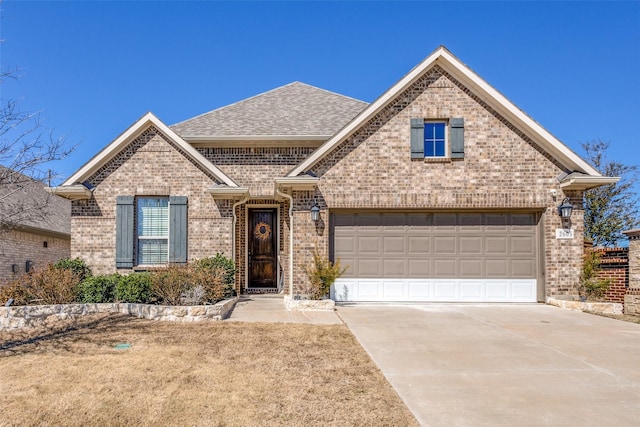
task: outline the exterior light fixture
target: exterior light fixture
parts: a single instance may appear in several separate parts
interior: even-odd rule
[[[317,223],[319,221],[320,217],[320,209],[314,201],[314,205],[311,207],[310,212],[311,220],[315,223]]]
[[[560,217],[564,220],[565,219],[569,219],[571,216],[573,208],[573,206],[570,202],[570,200],[568,197],[563,200],[562,204],[558,206],[558,213]]]

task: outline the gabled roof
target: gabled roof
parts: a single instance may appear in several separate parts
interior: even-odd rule
[[[57,196],[49,194],[45,191],[45,185],[39,181],[0,165],[0,218],[1,224],[10,228],[20,229],[56,235],[69,238],[70,229],[71,205],[69,201]]]
[[[365,109],[360,114],[291,171],[287,176],[297,176],[307,171],[338,146],[385,107],[392,102],[416,81],[435,66],[439,66],[457,79],[490,106],[512,123],[569,170],[581,172],[593,176],[602,176],[599,172],[585,161],[526,114],[464,64],[442,45]]]
[[[361,101],[299,82],[294,82],[224,107],[212,111],[171,126],[174,131],[185,139],[191,141],[195,139],[226,140],[257,140],[278,138],[289,139],[296,137],[303,139],[327,139],[348,123],[368,105]]]
[[[169,138],[195,161],[206,171],[210,173],[220,181],[230,187],[238,187],[233,181],[219,169],[210,162],[201,154],[156,117],[156,116],[149,112],[137,121],[84,165],[69,178],[59,187],[53,189],[55,194],[65,195],[65,186],[71,190],[74,185],[85,181],[102,166],[108,162],[131,142],[152,125]]]

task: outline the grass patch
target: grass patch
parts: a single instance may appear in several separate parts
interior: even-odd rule
[[[60,323],[52,327],[0,333],[0,402],[2,425],[201,425],[224,426],[268,425],[417,425],[416,421],[345,325],[271,324],[259,323],[213,322],[191,324],[163,323],[120,316],[96,315],[73,322]]]

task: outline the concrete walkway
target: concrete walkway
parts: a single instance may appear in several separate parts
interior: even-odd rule
[[[637,426],[640,419],[640,325],[544,305],[525,305],[363,305],[339,306],[338,313],[423,426]]]
[[[283,295],[267,294],[261,295],[243,295],[236,305],[231,315],[227,321],[262,322],[297,323],[324,324],[341,324],[342,322],[334,311],[288,311],[285,306]]]

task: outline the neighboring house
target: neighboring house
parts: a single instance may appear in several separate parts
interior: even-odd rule
[[[234,259],[238,267],[237,287],[240,292],[299,292],[315,248],[349,268],[336,284],[331,296],[338,300],[367,301],[543,301],[547,295],[575,294],[583,249],[582,191],[617,180],[603,176],[441,46],[371,104],[296,82],[168,127],[151,113],[145,115],[52,192],[72,199],[72,255],[84,258],[96,273],[130,272],[168,263],[181,263],[222,252]],[[569,225],[563,225],[556,208],[567,196],[574,206]],[[311,210],[319,211],[319,219],[313,222]],[[559,233],[570,226],[574,233]]]
[[[42,182],[30,178],[22,174],[0,166],[0,282],[8,281],[34,268],[69,257],[70,253],[70,219],[71,203],[63,198],[47,193]]]

